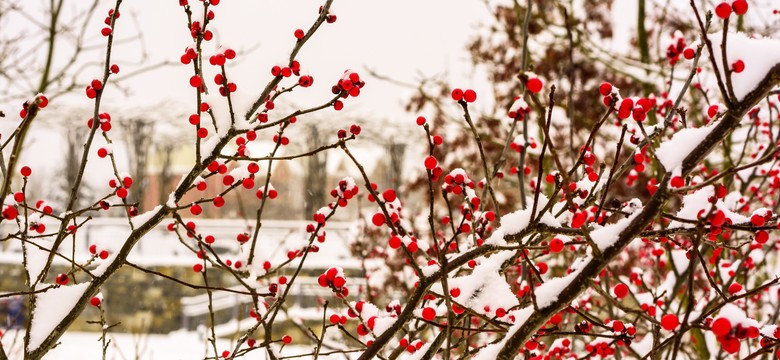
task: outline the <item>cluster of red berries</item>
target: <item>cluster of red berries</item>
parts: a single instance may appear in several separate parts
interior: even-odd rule
[[[362,132],[362,128],[358,125],[354,124],[352,124],[349,129],[349,133],[355,136],[357,136]],[[337,136],[341,141],[341,139],[345,139],[347,136],[347,130],[343,129],[339,129],[337,132]]]
[[[722,19],[730,18],[732,11],[736,14],[740,16],[745,14],[748,10],[749,6],[747,0],[735,0],[730,3],[724,1],[718,4],[715,8],[715,12],[718,17]]]
[[[350,200],[359,193],[359,187],[355,183],[354,179],[350,177],[346,177],[339,181],[338,186],[331,190],[330,195],[334,198],[338,199],[338,206],[342,207],[346,207],[348,205],[348,201]]]
[[[513,119],[517,121],[523,121],[525,117],[531,110],[530,106],[519,96],[516,96],[513,103],[508,112],[508,117]]]
[[[247,156],[247,142],[253,141],[257,139],[257,135],[256,131],[252,130],[248,130],[243,136],[237,136],[235,142],[237,146],[236,155],[239,157],[243,157]],[[204,110],[202,105],[201,108],[201,112],[208,110],[208,104]],[[296,120],[293,116],[289,121],[292,123]],[[255,173],[250,171],[251,175]],[[267,119],[263,122],[267,121]]]
[[[265,186],[261,187],[257,190],[256,195],[258,199],[263,199],[265,196],[269,199],[275,199],[278,195],[278,191],[274,189],[274,187],[269,183],[267,189]]]
[[[684,38],[681,32],[676,31],[673,37],[673,43],[668,46],[666,51],[666,55],[669,60],[670,65],[676,64],[681,54],[687,59],[691,59],[688,57],[691,53],[687,50],[693,51],[692,49],[685,47],[687,46]]]
[[[109,132],[112,128],[111,121],[111,117],[109,113],[103,112],[98,115],[98,122],[100,125],[100,129],[104,132]],[[87,121],[87,125],[89,129],[93,129],[92,128],[95,119],[91,118],[90,117]],[[104,157],[105,155],[101,156]]]
[[[466,89],[465,91],[459,88],[454,88],[451,93],[453,100],[458,101],[463,101],[467,103],[472,103],[476,101],[477,95],[475,91],[471,89]]]
[[[213,33],[209,30],[203,28],[200,21],[193,21],[190,27],[190,31],[192,39],[196,39],[200,36],[202,36],[202,40],[209,41],[213,38]],[[213,19],[214,15],[215,14],[210,10],[208,16]]]
[[[337,20],[337,16],[334,14],[330,12],[326,15],[326,22],[330,24],[335,23]],[[323,6],[320,6],[318,12],[320,14],[323,12],[324,8]]]
[[[397,235],[392,235],[388,242],[388,246],[393,249],[399,249],[403,244],[410,253],[415,253],[419,248],[416,237],[406,237],[408,244],[405,244],[405,242],[402,238]]]
[[[42,234],[45,232],[46,228],[45,224],[44,224],[36,217],[30,217],[29,222],[29,230],[37,232],[38,234]]]
[[[618,102],[618,110],[617,115],[620,120],[624,120],[631,116],[636,122],[641,122],[645,120],[648,112],[650,112],[655,106],[655,98],[639,98],[635,100],[631,98],[624,98]]]
[[[228,60],[232,60],[236,58],[236,51],[230,48],[225,48],[224,50],[220,48],[220,51],[213,55],[209,56],[209,64],[216,66],[224,66]],[[222,85],[222,81],[218,81],[216,85]],[[189,52],[189,48],[187,54],[192,54]]]
[[[97,94],[102,91],[103,87],[103,83],[98,79],[93,79],[90,83],[90,84],[86,86],[85,91],[87,97],[91,99],[92,99],[96,98]]]
[[[399,340],[399,347],[401,348],[405,348],[407,352],[412,354],[416,352],[422,348],[425,344],[425,342],[421,340],[417,340],[412,342],[411,343],[407,337],[404,337]]]
[[[284,78],[290,77],[293,75],[300,76],[300,64],[297,60],[293,60],[290,64],[290,66],[283,66],[277,65],[273,66],[271,70],[271,74],[276,77],[279,76],[286,77]]]
[[[318,284],[322,287],[330,287],[335,292],[345,298],[348,294],[348,290],[346,286],[346,279],[343,272],[343,269],[335,267],[331,267],[318,277]]]
[[[35,101],[37,101],[38,105],[37,106],[41,109],[47,107],[49,101],[47,97],[41,94],[39,94],[38,96],[37,94]],[[30,106],[30,102],[26,100],[23,104],[23,108],[20,112],[20,116],[22,119],[26,118],[28,114],[28,110]]]
[[[346,98],[350,96],[355,97],[359,96],[361,90],[365,84],[361,79],[358,73],[348,69],[344,73],[335,86],[332,86],[331,90],[334,95],[339,94],[341,98]],[[338,111],[343,109],[343,104],[340,100],[336,100],[333,105],[334,109]]]
[[[104,260],[108,258],[109,254],[108,250],[103,249],[99,249],[96,244],[93,244],[89,246],[89,251],[92,255]]]
[[[111,35],[113,31],[112,28],[112,21],[114,21],[120,17],[120,12],[113,9],[109,9],[108,14],[108,15],[104,20],[104,24],[108,26],[101,29],[101,35],[105,36],[106,37]]]
[[[712,331],[717,337],[718,342],[726,353],[733,354],[739,352],[741,345],[740,341],[747,338],[754,339],[760,335],[759,329],[754,326],[744,326],[740,324],[733,325],[730,319],[723,317],[718,317],[709,324]],[[775,337],[780,335],[779,331],[775,331]]]
[[[462,169],[456,169],[445,175],[444,180],[443,189],[446,193],[450,193],[455,195],[459,195],[464,192],[465,188],[475,189],[475,183],[467,176],[466,172]]]
[[[121,183],[116,180],[118,179],[110,179],[108,184],[112,189],[116,189],[116,196],[124,200],[128,195],[128,191],[133,184],[133,179],[129,176],[125,176],[121,179]]]

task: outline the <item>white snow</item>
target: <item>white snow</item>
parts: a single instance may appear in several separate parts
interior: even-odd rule
[[[694,192],[683,197],[683,207],[677,212],[676,216],[682,219],[697,221],[700,215],[705,215],[709,212],[712,205],[708,200],[715,195],[715,187],[710,185],[697,190]],[[715,208],[723,212],[726,218],[737,224],[746,222],[750,219],[746,217],[730,210],[723,200],[718,200],[715,204]],[[694,224],[683,222],[675,221],[669,223],[669,228],[693,228]],[[732,202],[728,195],[726,198],[727,202]]]
[[[744,70],[740,73],[732,73],[732,83],[734,94],[739,101],[753,90],[775,65],[780,64],[780,41],[769,38],[763,38],[758,35],[751,37],[743,33],[727,33],[727,45],[728,67],[731,68],[733,63],[739,60],[744,61]],[[713,42],[713,54],[725,78],[725,70],[722,61],[721,45],[723,36],[722,32],[710,34],[710,38]]]
[[[736,326],[738,323],[744,327],[760,327],[759,323],[755,320],[747,316],[743,310],[736,305],[730,303],[726,303],[721,309],[718,316],[719,317],[727,318],[731,322],[732,326]]]
[[[31,351],[38,348],[46,338],[64,318],[73,307],[74,307],[89,285],[89,282],[75,285],[53,288],[36,295],[36,306],[32,318],[28,348]],[[40,288],[51,285],[41,283],[38,287]]]
[[[515,323],[510,328],[504,336],[501,341],[486,346],[471,358],[473,360],[492,360],[496,359],[498,354],[507,341],[509,337],[513,336],[525,323],[532,314],[533,314],[534,310],[532,306],[528,306],[518,310],[514,310],[509,313],[515,317]]]
[[[576,259],[569,269],[573,270],[568,274],[562,277],[549,279],[534,290],[537,305],[540,309],[544,309],[554,303],[558,298],[558,296],[562,290],[569,286],[569,285],[592,259],[590,255]]]
[[[505,244],[504,238],[505,236],[517,234],[523,231],[530,224],[532,208],[529,205],[529,208],[516,211],[502,216],[500,221],[500,225],[486,241],[486,243],[491,244],[501,245]],[[551,213],[547,212],[541,216],[540,223],[558,228],[560,224]],[[538,218],[540,210],[547,204],[548,200],[543,194],[538,197],[537,213],[533,215]],[[529,203],[534,200],[529,197]]]
[[[150,220],[153,217],[162,209],[162,205],[159,205],[151,210],[131,218],[131,221],[134,227],[139,227]]]
[[[678,274],[684,273],[687,269],[689,265],[690,261],[688,258],[686,250],[679,249],[671,250],[671,256],[673,264]]]
[[[714,125],[697,128],[689,128],[683,129],[674,134],[672,139],[663,142],[656,151],[657,157],[667,171],[671,172],[678,168],[686,157],[699,145],[712,130]]]
[[[604,251],[611,246],[617,241],[620,234],[641,211],[636,211],[629,216],[616,222],[595,230],[590,233],[591,237],[601,251]]]
[[[455,300],[460,304],[471,309],[475,312],[491,317],[495,315],[495,309],[502,308],[507,310],[518,305],[517,299],[514,295],[509,284],[499,272],[504,262],[513,256],[513,251],[503,251],[486,258],[482,257],[478,261],[479,265],[475,267],[471,274],[448,279],[448,289],[458,288],[462,293]],[[432,286],[431,290],[438,293],[442,293],[442,285],[438,283]],[[489,313],[484,310],[486,306],[490,309]]]

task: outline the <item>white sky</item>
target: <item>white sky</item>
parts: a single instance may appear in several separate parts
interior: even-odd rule
[[[476,25],[489,19],[489,14],[482,1],[407,0],[393,1],[391,6],[377,1],[355,0],[336,0],[332,8],[339,18],[335,24],[324,24],[299,54],[298,58],[304,69],[314,76],[316,86],[287,98],[300,106],[319,104],[331,96],[329,89],[347,68],[365,74],[366,67],[400,80],[413,83],[420,79],[420,73],[428,76],[446,73],[457,83],[470,88],[474,81],[465,42],[475,34]],[[270,67],[285,62],[295,41],[293,33],[296,28],[308,29],[323,1],[306,0],[286,1],[225,0],[215,7],[216,19],[212,24],[216,37],[206,48],[206,54],[213,53],[217,45],[224,44],[238,51],[240,64],[228,64],[228,74],[239,87],[236,96],[237,108],[241,115],[270,78]],[[185,47],[191,43],[183,10],[174,1],[154,2],[124,1],[117,30],[118,37],[134,33],[134,25],[129,15],[136,15],[144,36],[144,45],[149,58],[138,64],[142,50],[139,42],[117,45],[114,56],[125,74],[141,67],[167,60],[175,61],[175,65],[140,76],[123,84],[133,90],[129,97],[118,96],[123,104],[133,107],[158,104],[162,101],[186,104],[188,110],[194,106],[194,95],[187,81],[192,74],[192,67],[177,63]],[[388,120],[411,116],[403,113],[401,104],[411,92],[382,81],[369,79],[359,98],[347,100],[345,108],[352,115]],[[109,89],[106,94],[108,104],[117,103],[117,94]],[[216,68],[207,64],[207,81],[211,85]],[[210,104],[224,103],[224,99],[218,95],[209,99]],[[98,20],[90,30],[97,35],[102,25]],[[256,45],[260,45],[253,53],[244,52]],[[89,103],[80,92],[81,101]],[[103,4],[104,12],[111,2]]]
[[[324,24],[298,55],[303,70],[314,76],[315,84],[312,88],[298,90],[277,102],[277,109],[301,108],[320,104],[332,97],[330,88],[347,69],[354,69],[366,77],[366,67],[403,82],[416,83],[424,76],[446,74],[453,86],[476,89],[486,102],[489,87],[471,65],[465,46],[467,41],[476,35],[478,24],[491,21],[489,11],[481,0],[396,0],[389,4],[373,0],[335,0],[331,10],[339,17],[335,24]],[[188,130],[187,116],[195,107],[194,90],[188,85],[193,66],[180,64],[179,59],[192,40],[186,27],[186,16],[176,0],[164,1],[123,1],[117,26],[112,62],[120,64],[121,72],[117,78],[154,64],[170,60],[173,64],[120,82],[127,94],[110,84],[105,91],[101,108],[115,116],[142,111],[159,112],[163,117],[179,114],[173,120]],[[233,103],[238,115],[242,115],[271,77],[270,69],[273,65],[285,63],[295,42],[293,33],[296,28],[309,29],[323,0],[272,1],[268,0],[223,0],[214,10],[217,16],[210,26],[216,37],[204,47],[206,56],[213,53],[219,45],[229,46],[238,52],[237,62],[227,64],[229,78],[239,86]],[[403,104],[414,91],[370,77],[359,97],[345,100],[345,110],[338,112],[328,108],[312,118],[331,119],[347,127],[351,122],[368,120],[412,125],[417,115],[404,113]],[[46,169],[59,170],[60,158],[51,155],[53,149],[65,148],[60,126],[52,126],[76,111],[83,112],[85,120],[90,116],[94,101],[86,98],[81,88],[70,95],[57,98],[39,116],[28,139],[31,146],[22,157],[21,164],[33,164],[39,174]],[[103,0],[89,26],[86,44],[105,46],[105,38],[100,35],[104,17],[115,1]],[[84,68],[76,79],[83,84],[102,76],[103,50],[86,52],[81,61],[97,64]],[[206,99],[223,119],[228,117],[226,101],[217,92],[212,80],[217,68],[206,64],[205,77],[212,94]],[[18,123],[19,102],[0,104],[8,116],[0,122],[3,135],[9,133]],[[18,15],[1,24],[8,35],[17,32],[28,34],[33,22]],[[21,2],[32,16],[44,17],[40,10],[47,1]],[[60,46],[54,65],[61,66],[70,55],[68,46]],[[86,1],[67,1],[66,14],[86,5]],[[34,47],[42,38],[26,37],[23,46]],[[143,34],[143,41],[121,41],[139,33]],[[199,0],[190,0],[196,13],[200,6]],[[43,50],[36,62],[43,64]],[[114,146],[115,152],[121,154],[122,146]],[[281,116],[285,110],[276,110],[276,117]],[[296,77],[281,84],[292,84]],[[95,150],[103,142],[98,138]],[[120,134],[112,133],[116,141]],[[56,108],[65,104],[66,110]]]

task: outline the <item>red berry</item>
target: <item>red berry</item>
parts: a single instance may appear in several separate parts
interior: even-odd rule
[[[197,216],[201,214],[202,212],[202,207],[198,204],[193,204],[190,209],[190,211],[192,215]]]
[[[675,188],[680,188],[684,186],[685,184],[685,180],[680,176],[674,176],[671,180],[670,185]]]
[[[203,265],[199,263],[193,266],[193,271],[195,272],[199,272],[203,271]]]
[[[564,242],[560,239],[556,237],[551,240],[549,245],[550,251],[554,253],[558,253],[563,250],[564,246]]]
[[[464,95],[462,90],[458,88],[454,88],[456,89],[453,89],[451,95],[453,100],[458,101],[462,100],[463,96]]]
[[[388,202],[392,202],[396,200],[397,196],[395,191],[392,189],[386,189],[383,193],[382,195],[384,200]]]
[[[665,314],[661,319],[661,325],[665,330],[669,331],[673,330],[679,325],[679,321],[678,317],[674,314]]]
[[[426,122],[426,118],[422,116],[419,116],[416,121],[417,125],[420,126],[424,125]]]
[[[119,66],[115,64],[111,65],[110,69],[113,74],[118,74],[120,70]]]
[[[303,39],[305,35],[305,32],[301,29],[296,29],[294,33],[294,35],[296,38],[297,39]]]
[[[282,340],[284,344],[290,344],[292,342],[292,338],[288,335],[284,335],[286,336],[283,336]]]
[[[108,36],[111,35],[112,31],[112,29],[108,27],[106,27],[101,30],[101,34],[104,36]]]
[[[721,343],[723,350],[727,352],[727,353],[734,354],[738,352],[741,346],[740,340],[734,337],[730,337],[732,338],[727,338],[722,341]]]
[[[743,61],[742,60],[738,60],[732,64],[732,70],[736,73],[740,73],[745,70],[745,65]]]
[[[765,223],[765,218],[762,216],[758,214],[753,214],[750,219],[752,224],[755,226],[763,226]]]
[[[31,174],[31,168],[27,166],[23,166],[20,171],[21,175],[25,177],[29,177]]]
[[[477,96],[476,92],[475,91],[471,89],[467,89],[463,94],[463,98],[465,101],[470,103],[475,101]]]
[[[684,58],[690,60],[694,58],[695,56],[695,50],[691,48],[686,48],[683,52],[683,54]]]
[[[718,114],[719,110],[719,107],[716,103],[715,105],[711,105],[708,109],[708,111],[707,113],[710,118],[712,118],[716,116]]]
[[[438,163],[437,159],[433,156],[431,155],[427,157],[426,158],[424,162],[425,168],[428,170],[432,170],[437,167]]]
[[[616,285],[613,289],[614,293],[617,298],[621,299],[627,296],[628,294],[629,289],[627,285],[622,283]]]
[[[744,15],[748,10],[748,4],[746,0],[735,0],[732,4],[732,8],[734,12],[738,15]]]
[[[397,236],[392,236],[389,240],[388,245],[393,249],[397,249],[401,246],[402,242],[400,238]]]
[[[760,244],[763,244],[767,242],[769,237],[768,233],[766,231],[762,230],[761,230],[757,232],[756,231],[755,238],[756,242]]]
[[[727,3],[726,2],[722,2],[716,6],[715,11],[716,15],[722,19],[726,19],[730,16],[732,11],[732,7]]]
[[[728,289],[729,294],[734,295],[742,291],[743,287],[742,285],[736,282],[735,282],[731,284]]]
[[[384,214],[377,212],[379,213],[375,213],[372,218],[372,223],[376,226],[378,227],[383,225],[385,223],[386,219],[384,215]]]
[[[608,82],[603,82],[599,87],[599,93],[603,96],[609,96],[612,91],[612,85]]]
[[[90,299],[90,304],[95,307],[99,307],[100,306],[102,301],[101,301],[100,297],[96,296],[95,296]]]
[[[433,308],[429,307],[425,307],[422,312],[422,315],[423,319],[430,321],[432,321],[436,316],[436,312]]]
[[[536,94],[540,92],[542,92],[541,91],[543,87],[543,82],[538,78],[532,78],[528,80],[527,85],[527,89],[532,93]]]
[[[66,274],[62,273],[61,273],[57,275],[55,279],[56,283],[60,285],[65,285],[69,282],[69,278]]]
[[[2,212],[3,217],[7,220],[11,220],[15,219],[18,215],[18,211],[15,207],[11,206],[5,206]]]
[[[719,337],[729,334],[732,330],[732,326],[731,322],[727,318],[719,317],[711,324],[711,329],[715,335]]]
[[[189,82],[191,86],[197,88],[201,86],[202,84],[202,80],[199,75],[194,75],[190,78]]]
[[[618,332],[623,332],[621,331],[625,330],[625,326],[622,321],[621,321],[618,320],[614,321],[612,325],[613,331]]]

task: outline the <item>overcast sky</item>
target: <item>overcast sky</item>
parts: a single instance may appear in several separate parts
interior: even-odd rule
[[[331,10],[339,17],[335,24],[324,24],[298,55],[304,71],[314,76],[315,86],[286,95],[277,105],[284,108],[318,105],[331,98],[330,88],[347,68],[365,74],[366,67],[403,82],[416,83],[423,77],[445,74],[454,86],[477,89],[486,100],[489,87],[471,65],[465,46],[468,40],[476,36],[479,26],[492,20],[482,0],[399,0],[388,2],[357,0],[335,0]],[[124,1],[116,30],[112,61],[121,66],[120,77],[167,60],[173,64],[119,82],[126,93],[110,84],[105,91],[101,110],[116,116],[126,113],[148,112],[150,116],[182,114],[174,119],[188,129],[187,114],[194,110],[195,98],[188,81],[193,67],[180,64],[178,60],[192,40],[186,27],[186,15],[176,0],[166,1]],[[242,115],[271,77],[270,69],[273,65],[285,63],[295,42],[293,33],[296,28],[308,29],[316,17],[322,0],[271,1],[267,0],[223,0],[214,10],[217,16],[210,26],[216,37],[204,47],[205,55],[213,54],[219,45],[231,47],[238,52],[237,62],[227,63],[229,79],[239,85],[234,100],[236,111]],[[403,104],[413,91],[381,80],[368,78],[359,98],[349,98],[342,113],[329,109],[316,115],[316,119],[339,119],[377,120],[412,125],[417,115],[403,112]],[[94,104],[79,88],[72,96],[59,97],[40,116],[29,138],[31,149],[22,155],[22,164],[35,163],[34,169],[59,171],[61,160],[51,150],[64,147],[60,126],[53,126],[65,115],[81,109],[87,118]],[[7,35],[17,32],[25,35],[22,47],[34,47],[46,38],[29,36],[34,28],[32,19],[18,16],[4,19],[3,28]],[[96,15],[88,25],[86,43],[104,45],[106,39],[100,35],[105,15],[115,1],[100,1]],[[83,83],[102,76],[103,51],[98,49],[84,54],[83,61],[102,65],[87,66],[76,78]],[[2,133],[6,134],[18,124],[19,103],[1,104],[8,115],[2,122]],[[214,91],[206,99],[217,111],[218,116],[227,117],[226,101]],[[25,1],[21,3],[30,15],[45,19],[41,10],[46,1]],[[59,45],[54,66],[62,66],[70,56],[68,45]],[[86,5],[87,1],[68,1],[66,14]],[[212,85],[216,68],[206,64],[206,81]],[[139,33],[143,34],[141,40],[123,41]],[[43,51],[39,51],[38,64],[43,62]],[[200,7],[198,0],[192,1],[194,10]],[[97,162],[90,161],[88,172]],[[67,110],[57,109],[57,105],[66,106]],[[125,162],[121,154],[117,161]],[[95,148],[101,146],[99,137]]]
[[[333,24],[324,24],[299,54],[301,66],[315,77],[315,86],[290,97],[293,102],[302,106],[317,104],[331,96],[329,89],[347,68],[363,73],[367,67],[396,79],[413,83],[425,76],[447,73],[457,82],[470,87],[474,81],[465,46],[466,41],[475,35],[476,26],[490,19],[487,9],[481,1],[405,0],[386,2],[358,0],[336,0],[332,8],[339,20]],[[238,86],[237,109],[245,109],[271,77],[270,69],[273,65],[285,62],[295,42],[293,33],[296,28],[307,29],[315,18],[322,1],[307,0],[283,1],[227,0],[214,7],[216,18],[212,24],[216,37],[206,48],[206,54],[213,53],[217,45],[229,46],[238,51],[240,64],[228,64],[228,74]],[[151,2],[125,1],[122,13],[136,15],[144,36],[143,41],[118,46],[114,57],[126,73],[143,66],[168,60],[177,61],[191,40],[187,32],[184,11],[172,1]],[[165,100],[195,106],[188,80],[192,73],[192,67],[178,64],[142,76],[125,83],[133,93],[121,101],[132,106],[152,104]],[[360,97],[345,103],[349,114],[390,120],[405,116],[400,105],[411,92],[384,82],[369,79]],[[130,18],[122,17],[117,29],[118,34],[133,34],[135,27]],[[135,64],[144,48],[149,56],[142,64]],[[211,82],[215,68],[207,65],[207,81]],[[218,96],[209,99],[214,105],[225,101]],[[98,23],[91,28],[96,34],[102,26]]]

